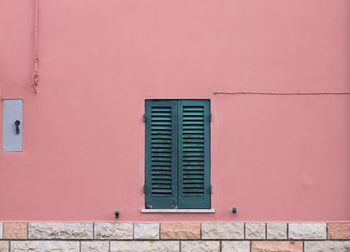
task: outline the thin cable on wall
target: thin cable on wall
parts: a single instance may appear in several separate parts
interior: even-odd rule
[[[35,0],[35,13],[34,32],[34,51],[35,49],[34,58],[34,63],[33,82],[32,84],[35,94],[37,94],[37,89],[36,89],[39,84],[39,66],[38,45],[38,0]]]
[[[277,96],[289,96],[308,95],[350,95],[350,92],[260,92],[244,91],[230,92],[214,91],[214,95],[258,95]]]

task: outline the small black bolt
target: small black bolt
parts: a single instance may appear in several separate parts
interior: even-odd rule
[[[116,219],[118,219],[120,214],[120,213],[117,209],[114,213]]]
[[[237,212],[237,208],[232,208],[232,213],[236,214]]]

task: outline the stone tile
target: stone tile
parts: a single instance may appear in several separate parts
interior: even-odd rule
[[[147,252],[155,252],[153,251],[162,252],[178,252],[180,251],[180,247],[179,241],[112,241],[111,243],[111,247],[110,252],[134,252],[138,251]]]
[[[29,223],[29,239],[44,239],[42,240],[49,239],[93,239],[93,223]]]
[[[265,223],[246,223],[245,226],[245,239],[265,239],[266,237],[266,229],[265,231],[266,226]]]
[[[181,241],[181,251],[184,252],[190,252],[194,251],[203,252],[220,252],[220,242],[218,241]]]
[[[0,241],[0,252],[8,252],[9,250],[9,241]]]
[[[222,241],[222,252],[250,252],[250,242],[248,241]]]
[[[289,239],[296,239],[294,240],[303,239],[326,239],[327,233],[326,228],[326,224],[324,223],[292,223],[290,224],[289,225]]]
[[[232,223],[234,222],[226,223],[219,223],[215,222],[217,223],[202,223],[202,239],[244,239],[244,223]]]
[[[342,239],[346,239],[350,240],[350,222],[346,222],[348,223],[328,223],[328,239],[336,239],[340,240]]]
[[[305,241],[304,244],[304,252],[349,252],[350,250],[350,241]]]
[[[278,240],[283,239],[287,239],[287,223],[268,223],[267,226],[267,239],[274,239]]]
[[[280,251],[287,252],[303,252],[303,242],[299,241],[253,241],[252,244],[252,252],[282,252]]]
[[[115,239],[128,240],[133,239],[133,224],[129,223],[95,223],[95,239]]]
[[[79,247],[80,249],[79,242],[77,241],[11,241],[11,252],[25,252],[29,251],[38,252],[79,252]]]
[[[172,240],[177,239],[181,240],[182,239],[200,239],[200,223],[193,223],[179,222],[177,223],[161,223],[161,239],[168,239]]]
[[[81,244],[81,251],[79,252],[109,252],[109,242],[107,241],[82,241]]]
[[[159,239],[159,227],[160,229],[159,223],[135,223],[134,226],[134,239],[147,239],[151,240],[155,239]]]
[[[8,223],[3,223],[3,239],[9,239],[7,240],[17,239],[15,240],[23,239],[27,239],[27,234],[28,224],[23,222],[6,222]]]

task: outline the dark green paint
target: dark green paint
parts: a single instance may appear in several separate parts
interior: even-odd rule
[[[210,111],[210,104],[209,100],[146,100],[145,106],[146,108],[145,118],[146,132],[146,175],[145,182],[146,208],[156,208],[160,209],[179,208],[203,209],[210,208],[210,122],[211,118]]]

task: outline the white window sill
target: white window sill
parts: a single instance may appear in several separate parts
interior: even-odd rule
[[[211,214],[215,213],[215,209],[141,209],[141,213],[147,213],[145,214],[154,213],[175,213],[192,214]]]

